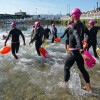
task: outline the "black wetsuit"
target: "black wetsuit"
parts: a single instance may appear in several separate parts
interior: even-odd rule
[[[45,37],[44,31],[43,27],[40,26],[40,27],[36,29],[36,34],[35,32],[34,37],[31,41],[31,42],[36,41],[35,44],[36,49],[39,56],[41,55],[39,49],[41,47],[42,43],[43,35]]]
[[[78,29],[79,31],[80,29],[80,35],[82,42],[84,39],[84,34],[86,37],[85,36],[86,43],[89,43],[90,37],[90,33],[87,27],[86,27],[80,20],[76,22],[76,26]]]
[[[88,29],[81,21],[77,21],[76,26],[80,31],[81,32],[80,35],[82,42],[84,39],[84,34],[86,38],[85,38],[87,43],[88,43],[90,38],[88,37],[90,37],[90,33]],[[69,26],[65,31],[63,35],[60,37],[62,38],[66,35],[65,48],[66,48],[69,43]]]
[[[92,46],[94,52],[94,56],[97,57],[98,57],[96,51],[97,39],[97,35],[98,29],[95,25],[94,27],[89,29],[90,31],[90,40],[88,46],[88,51],[91,46]]]
[[[82,31],[82,27],[79,26],[82,26],[78,23],[75,24],[70,26],[69,29],[69,35],[68,39],[69,43],[69,52],[67,56],[65,61],[64,72],[64,81],[67,82],[68,82],[68,81],[70,77],[70,69],[76,60],[77,65],[83,76],[86,82],[87,83],[91,82],[90,81],[88,73],[85,68],[84,65],[84,61],[81,55],[82,52],[83,54],[83,50],[81,53],[79,50],[70,50],[73,49],[78,48],[79,49],[83,49],[82,38],[81,34],[84,33]]]
[[[68,39],[69,37],[69,33],[68,35],[69,30],[69,26],[65,31],[64,34],[59,38],[61,39],[66,35],[65,47],[67,50],[67,46],[69,43]]]
[[[44,30],[45,34],[45,38],[48,39],[49,39],[49,32],[51,35],[51,32],[49,28],[45,28]]]
[[[53,30],[52,28],[53,39],[52,37],[52,42],[50,43],[54,43],[54,38],[57,38],[57,29],[56,26]]]
[[[11,47],[12,53],[15,57],[17,52],[18,54],[20,44],[19,37],[21,35],[24,41],[25,39],[23,33],[21,32],[22,31],[16,28],[15,28],[13,29],[9,32],[8,38],[7,36],[6,42],[8,40],[10,36],[12,36],[12,40]]]

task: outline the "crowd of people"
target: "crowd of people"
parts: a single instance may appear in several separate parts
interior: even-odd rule
[[[90,61],[89,57],[88,59],[84,53],[84,50],[90,50],[88,49],[92,46],[93,47],[94,55],[97,59],[98,57],[98,56],[96,52],[97,38],[97,34],[98,30],[96,26],[94,26],[94,21],[92,20],[89,21],[89,28],[86,27],[80,20],[81,13],[80,9],[76,8],[72,10],[70,14],[70,20],[67,24],[68,26],[65,31],[63,35],[59,38],[62,39],[66,34],[65,47],[67,50],[67,45],[69,45],[69,52],[68,52],[65,60],[64,69],[64,84],[65,84],[69,81],[70,77],[70,70],[73,65],[75,62],[76,61],[78,68],[82,74],[84,79],[86,83],[86,89],[88,92],[92,92],[92,89],[90,83],[90,79],[89,75],[84,66],[84,60],[89,62]],[[52,24],[52,32],[50,30],[48,27],[48,25],[45,26],[45,29],[41,26],[39,21],[36,21],[34,25],[33,26],[31,37],[31,39],[29,43],[29,45],[34,42],[35,42],[35,47],[38,55],[41,56],[39,49],[44,41],[47,39],[49,39],[51,32],[53,36],[51,42],[52,43],[54,43],[55,39],[56,37],[57,39],[57,27],[56,29],[55,24]],[[18,58],[18,56],[16,55],[19,50],[20,43],[19,38],[20,34],[22,36],[23,40],[23,45],[26,45],[25,40],[25,38],[23,34],[20,30],[16,28],[16,23],[13,22],[11,25],[12,29],[10,30],[9,34],[6,39],[4,44],[6,47],[6,44],[10,36],[12,36],[11,46],[12,54],[17,60]],[[85,37],[86,43],[84,47],[82,42],[84,39],[84,35]]]

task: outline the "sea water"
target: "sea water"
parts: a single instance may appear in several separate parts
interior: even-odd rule
[[[62,84],[58,84],[64,81],[64,63],[67,56],[67,53],[65,47],[65,43],[66,35],[61,41],[63,42],[59,43],[55,42],[56,43],[51,43],[52,36],[51,34],[49,40],[47,40],[48,44],[48,45],[44,47],[47,51],[49,53],[50,57],[45,59],[46,58],[40,57],[38,56],[35,47],[35,43],[29,45],[31,32],[32,30],[32,25],[27,25],[23,24],[25,25],[19,25],[16,27],[20,28],[25,36],[26,42],[26,46],[23,46],[23,41],[21,37],[20,38],[20,47],[18,55],[19,59],[17,60],[12,56],[11,52],[7,54],[3,55],[4,54],[0,54],[0,100],[100,100],[100,62],[97,58],[96,60],[97,64],[92,68],[88,68],[85,64],[85,67],[90,75],[91,85],[93,89],[93,93],[89,93],[86,91],[81,89],[81,86],[85,86],[85,82],[75,62],[73,66],[71,69],[71,74],[69,82],[66,85],[66,87],[63,87]],[[4,45],[5,40],[2,40],[2,36],[3,34],[7,35],[8,34],[10,29],[10,25],[8,25],[1,28],[0,29],[0,47],[1,49]],[[58,39],[63,34],[65,29],[66,29],[66,26],[57,25],[56,28],[57,26]],[[12,45],[11,44],[11,38],[7,43],[8,46]],[[93,56],[93,52],[91,47],[90,52]],[[100,38],[98,38],[98,43],[100,43]],[[50,30],[51,29],[51,25],[49,25]]]

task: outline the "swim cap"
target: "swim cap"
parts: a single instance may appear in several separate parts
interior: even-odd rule
[[[81,13],[80,9],[76,8],[72,10],[70,14],[72,16],[75,18],[80,18],[81,14]]]
[[[52,24],[52,27],[55,27],[55,24]]]
[[[40,26],[40,22],[38,20],[36,23],[35,21],[35,26]]]
[[[3,39],[5,36],[6,35],[2,35]]]
[[[35,28],[35,25],[33,25],[33,28]]]
[[[14,22],[13,21],[11,25],[14,29],[16,27],[16,23]]]
[[[90,20],[89,23],[90,24],[94,25],[94,20]]]
[[[67,25],[71,25],[72,23],[73,22],[69,21],[68,20]]]
[[[47,25],[44,27],[48,28],[48,25]]]

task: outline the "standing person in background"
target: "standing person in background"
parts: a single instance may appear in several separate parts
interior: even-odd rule
[[[48,39],[49,39],[49,35],[51,34],[50,28],[49,30],[48,25],[46,25],[44,30],[45,34],[45,38]]]
[[[8,36],[2,35],[2,38],[4,41],[7,37]]]
[[[97,35],[98,29],[95,25],[94,27],[94,21],[92,20],[89,21],[89,26],[90,36],[90,40],[88,46],[88,51],[91,46],[92,46],[94,54],[94,55],[97,59],[98,57],[96,50],[97,40]]]
[[[67,51],[67,45],[69,45],[69,26],[72,24],[71,21],[68,21],[67,24],[68,26],[64,33],[60,38],[61,39],[66,35],[65,47]]]
[[[85,60],[86,61],[90,61],[90,59],[85,56],[84,53],[83,47],[81,34],[84,32],[81,32],[85,30],[82,29],[82,23],[80,21],[81,12],[80,9],[76,8],[72,10],[70,14],[71,17],[70,18],[73,24],[71,26],[70,24],[69,31],[69,41],[68,39],[69,43],[69,51],[66,58],[64,68],[64,82],[67,83],[69,81],[70,77],[70,70],[74,63],[76,61],[78,68],[82,74],[84,79],[86,83],[86,88],[88,92],[92,92],[92,91],[90,83],[90,79],[89,75],[84,66],[84,61]],[[84,58],[84,60],[82,59]]]
[[[52,35],[53,33],[52,42],[50,43],[54,43],[55,38],[57,38],[57,27],[56,29],[55,24],[52,24]]]
[[[10,36],[12,36],[12,40],[11,45],[12,55],[16,58],[14,59],[18,59],[17,55],[15,54],[18,53],[20,45],[19,36],[21,35],[23,39],[23,45],[26,45],[24,36],[21,31],[22,30],[17,29],[16,27],[16,23],[14,22],[12,22],[11,26],[12,28],[9,33],[9,35],[8,35],[6,40],[4,46],[6,46],[6,44]]]
[[[29,45],[33,42],[35,41],[35,47],[37,51],[38,56],[41,56],[39,49],[41,47],[42,43],[43,41],[44,43],[45,37],[44,30],[42,26],[40,26],[40,22],[38,20],[36,23],[35,21],[36,33],[35,33],[33,38],[30,42]],[[43,38],[44,35],[44,40]]]

